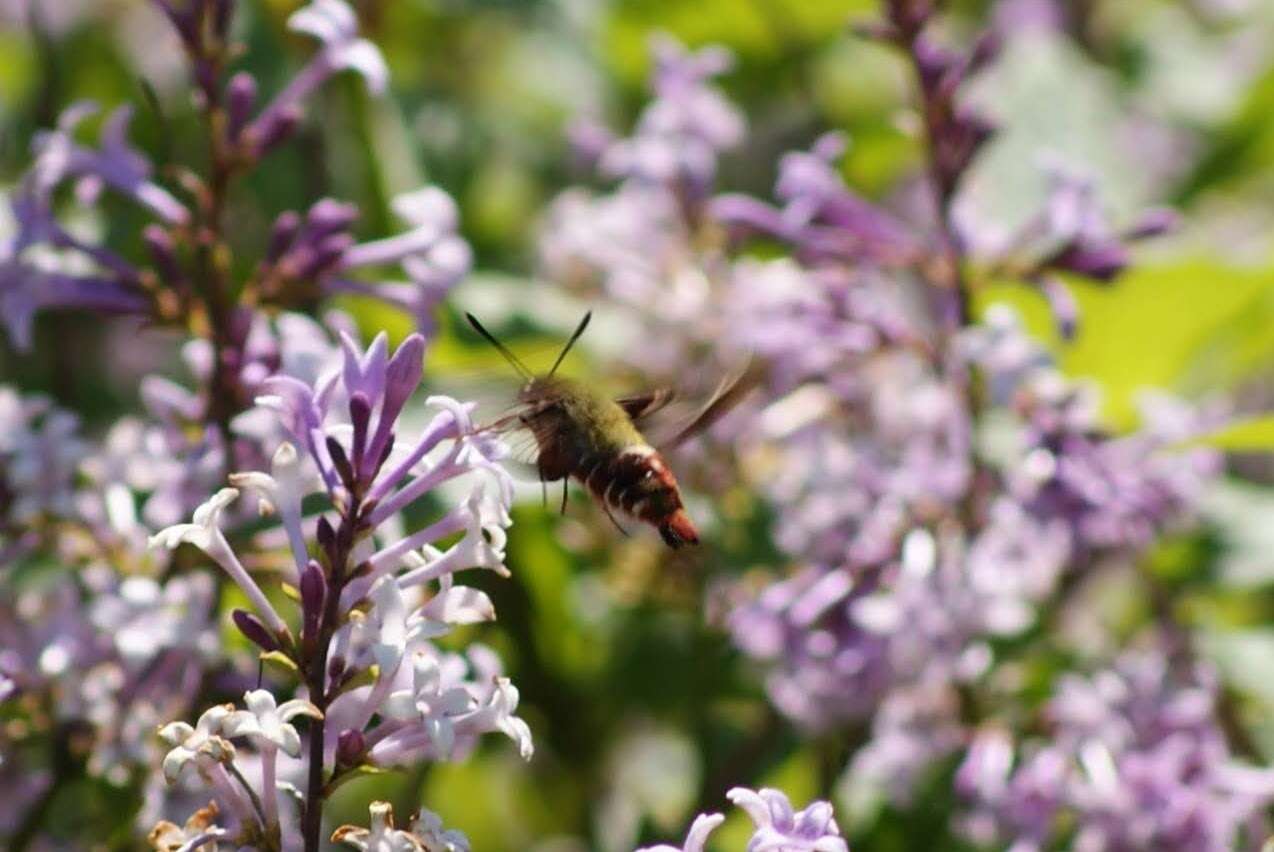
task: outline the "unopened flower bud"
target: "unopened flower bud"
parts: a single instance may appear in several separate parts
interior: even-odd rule
[[[1000,34],[994,31],[988,31],[977,40],[970,54],[968,61],[967,73],[974,74],[982,70],[1000,55],[1003,45],[1003,40]]]
[[[164,283],[170,285],[179,280],[183,277],[177,259],[174,241],[168,231],[155,223],[144,227],[142,234],[143,241]]]
[[[306,215],[307,237],[317,241],[334,233],[345,230],[357,219],[358,209],[356,205],[340,202],[326,197],[312,205]]]
[[[254,615],[242,609],[235,609],[232,613],[232,619],[239,631],[249,640],[267,652],[279,650],[280,644],[271,634],[267,627]]]
[[[336,233],[327,237],[314,247],[305,261],[297,267],[297,278],[306,279],[315,277],[338,261],[341,257],[355,242],[353,237],[345,233]]]
[[[303,619],[303,637],[307,640],[316,639],[320,625],[327,594],[327,582],[321,566],[314,560],[310,560],[302,572],[300,580],[300,589]]]
[[[272,117],[266,126],[254,127],[255,137],[253,142],[257,156],[263,156],[285,141],[293,135],[300,122],[302,115],[299,106],[290,106],[282,109]]]
[[[1176,230],[1180,224],[1180,216],[1176,211],[1169,208],[1154,208],[1144,212],[1135,224],[1126,234],[1126,239],[1135,240],[1159,236]]]
[[[360,762],[366,749],[365,739],[362,733],[355,729],[346,729],[339,734],[337,742],[336,757],[338,765],[351,766]]]
[[[325,517],[320,517],[316,525],[316,538],[321,548],[327,553],[331,552],[335,543],[335,532],[330,523]]]
[[[1127,251],[1120,243],[1113,239],[1096,241],[1079,239],[1061,249],[1047,264],[1051,268],[1068,271],[1102,282],[1109,282],[1119,275],[1127,265],[1129,260]]]
[[[345,487],[352,489],[355,481],[353,468],[343,446],[334,438],[329,435],[326,439],[327,449],[337,473]]]
[[[236,140],[250,119],[257,96],[257,84],[252,75],[246,72],[239,72],[232,77],[227,86],[226,105],[228,123],[227,128],[228,137],[232,140]]]
[[[298,234],[301,224],[301,217],[297,212],[288,210],[282,213],[277,217],[273,225],[270,240],[266,251],[265,258],[268,263],[274,263],[283,255],[292,244]]]

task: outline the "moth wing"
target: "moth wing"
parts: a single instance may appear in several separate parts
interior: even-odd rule
[[[647,392],[619,397],[614,400],[628,415],[637,425],[663,409],[677,397],[674,390],[670,388],[661,388]]]
[[[545,395],[536,399],[520,402],[508,408],[501,414],[478,428],[501,434],[509,451],[506,461],[511,463],[515,479],[536,482],[541,480],[539,463],[540,449],[535,433],[534,424],[536,418],[545,414],[562,403],[559,397]]]
[[[753,390],[759,385],[764,377],[763,369],[755,359],[751,359],[740,368],[722,379],[706,404],[682,423],[667,437],[655,442],[662,451],[674,449],[712,426],[739,404]]]

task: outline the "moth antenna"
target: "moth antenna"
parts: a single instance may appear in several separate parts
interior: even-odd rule
[[[466,313],[465,316],[473,328],[496,349],[515,370],[526,380],[531,380],[534,374],[509,350],[497,339],[470,313]]]
[[[551,378],[569,351],[585,330],[591,319],[591,310],[584,315],[584,316],[576,329],[566,343],[547,375]]]

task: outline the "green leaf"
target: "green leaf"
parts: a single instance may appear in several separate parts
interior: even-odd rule
[[[1078,336],[1071,342],[1060,341],[1043,299],[1032,290],[1017,284],[990,286],[976,296],[979,309],[996,302],[1007,302],[1017,308],[1032,332],[1049,343],[1067,375],[1096,380],[1103,390],[1104,415],[1115,425],[1126,428],[1135,423],[1137,394],[1151,387],[1198,395],[1229,386],[1262,367],[1274,349],[1274,277],[1270,269],[1230,266],[1215,258],[1204,257],[1173,264],[1135,267],[1109,286],[1098,286],[1076,278],[1069,281],[1081,309]]]
[[[361,778],[365,778],[387,774],[390,770],[369,764],[362,764],[357,767],[346,770],[330,780],[325,788],[328,796],[349,782]]]
[[[260,653],[260,660],[265,663],[275,666],[290,674],[299,676],[299,669],[293,660],[281,651],[272,651]]]
[[[1267,414],[1231,423],[1213,432],[1192,439],[1186,442],[1187,446],[1202,445],[1230,451],[1263,452],[1274,451],[1274,414]]]

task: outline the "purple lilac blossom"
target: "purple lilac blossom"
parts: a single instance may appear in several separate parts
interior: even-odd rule
[[[832,806],[826,801],[816,801],[799,811],[794,810],[788,797],[779,790],[767,788],[758,790],[736,787],[727,792],[727,797],[748,815],[755,826],[747,847],[748,852],[848,852],[848,847],[833,816]],[[693,821],[683,846],[678,847],[665,844],[643,848],[637,852],[703,852],[709,835],[725,820],[722,814],[702,814]]]
[[[991,640],[1024,634],[1069,571],[1100,556],[1134,555],[1191,513],[1198,496],[1218,470],[1213,452],[1166,453],[1171,444],[1206,426],[1207,417],[1170,406],[1166,430],[1153,421],[1127,438],[1110,435],[1080,386],[1061,377],[1046,354],[1004,311],[990,311],[983,325],[950,311],[923,271],[951,264],[971,239],[908,221],[853,194],[834,167],[844,143],[830,135],[781,161],[776,206],[741,195],[718,195],[688,213],[674,184],[649,179],[625,182],[607,196],[568,190],[555,202],[541,247],[547,273],[571,287],[599,289],[637,315],[644,331],[634,359],[655,372],[686,361],[687,353],[728,346],[760,355],[769,371],[765,398],[736,443],[757,488],[775,508],[774,538],[799,567],[760,592],[741,592],[728,624],[739,648],[762,664],[771,701],[809,731],[824,731],[852,721],[870,721],[871,737],[848,771],[876,781],[901,801],[936,761],[960,751],[969,740],[960,693],[988,676],[996,662]],[[1122,233],[1109,226],[1088,183],[1058,170],[1048,208],[1019,242],[1064,327],[1074,328],[1074,305],[1057,271],[1108,281],[1126,264],[1125,241],[1160,233],[1172,218],[1156,210]],[[883,36],[911,51],[926,102],[938,200],[957,208],[958,179],[988,134],[984,122],[956,105],[959,85],[995,56],[995,39],[983,40],[965,57],[948,51],[922,33],[929,12],[912,21],[903,2]],[[731,260],[726,251],[760,236],[789,245],[793,258]],[[985,379],[996,418],[974,417],[964,379],[971,368]],[[1007,455],[982,458],[989,429],[1008,431]],[[584,137],[602,157],[617,144],[594,131]]]
[[[600,193],[577,188],[566,190],[548,206],[539,244],[540,263],[546,276],[576,291],[602,291],[621,309],[640,318],[641,330],[628,347],[631,363],[657,375],[676,375],[691,356],[686,341],[711,339],[715,334],[703,325],[720,325],[723,314],[715,295],[721,291],[715,279],[728,270],[716,260],[720,254],[700,215],[712,189],[718,155],[742,141],[743,118],[710,81],[729,67],[729,54],[717,46],[693,53],[663,37],[652,44],[656,66],[650,83],[654,97],[629,137],[617,140],[599,132],[574,135],[590,140],[599,151],[601,175],[621,180],[610,192]]]
[[[989,726],[976,735],[956,778],[957,790],[973,804],[964,829],[980,842],[1011,842],[1014,852],[1048,849],[1066,822],[1073,823],[1072,849],[1087,849],[1232,850],[1241,830],[1257,831],[1260,813],[1274,797],[1274,771],[1249,767],[1234,760],[1214,716],[1218,688],[1214,673],[1201,663],[1174,667],[1162,650],[1127,651],[1109,669],[1090,676],[1064,675],[1047,709],[1052,728],[1049,740],[1027,740],[1016,747],[1007,731]]]
[[[267,153],[289,135],[302,114],[301,102],[342,70],[353,70],[363,77],[369,92],[382,94],[388,85],[388,71],[383,58],[374,44],[358,35],[358,22],[354,10],[342,0],[315,0],[291,15],[288,21],[289,28],[317,39],[323,45],[318,53],[244,130],[248,145],[257,156]]]
[[[4,606],[0,643],[6,650],[0,666],[12,685],[12,695],[40,695],[47,698],[56,715],[40,723],[70,727],[84,725],[92,732],[87,764],[88,771],[117,785],[127,785],[136,770],[155,760],[154,726],[171,714],[184,712],[206,669],[219,655],[209,617],[213,588],[208,576],[176,577],[163,584],[145,575],[122,579],[106,564],[91,564],[81,569],[78,578],[65,574],[43,587],[18,591],[13,604]]]
[[[35,526],[41,517],[63,517],[74,514],[74,493],[76,469],[87,449],[80,435],[78,419],[69,412],[56,407],[47,398],[40,396],[23,397],[11,387],[0,385],[0,536],[0,552],[18,544],[9,540],[9,530],[17,531]]]
[[[730,68],[734,60],[728,50],[715,45],[692,53],[671,37],[663,36],[652,39],[651,48],[655,65],[651,81],[654,98],[640,116],[631,138],[613,140],[599,151],[598,163],[603,174],[671,188],[688,199],[700,199],[714,180],[718,155],[740,144],[745,130],[742,115],[710,81]]]
[[[296,758],[302,743],[288,719],[302,713],[324,720],[323,761],[334,771],[412,761],[458,759],[484,732],[499,731],[514,739],[523,758],[532,756],[530,730],[515,714],[519,696],[490,650],[472,645],[464,655],[441,652],[432,642],[458,625],[492,620],[495,613],[485,593],[453,583],[456,571],[480,566],[503,573],[503,539],[512,494],[510,476],[498,465],[504,449],[493,437],[474,428],[468,406],[438,396],[427,401],[440,411],[415,439],[398,439],[399,417],[420,380],[424,341],[413,334],[391,356],[383,333],[364,352],[345,336],[342,367],[309,383],[283,374],[263,381],[261,404],[277,413],[288,436],[274,454],[270,470],[233,474],[231,483],[195,512],[193,523],[169,527],[152,540],[169,548],[190,542],[210,556],[243,591],[254,608],[235,617],[242,631],[266,651],[280,650],[307,666],[331,605],[343,618],[329,633],[321,695],[314,695],[275,706],[273,695],[262,690],[245,695],[246,710],[212,708],[193,727],[177,722],[165,729],[171,749],[164,765],[171,781],[192,765],[223,814],[220,826],[242,842],[279,833],[279,802],[270,801],[264,816],[253,814],[243,789],[232,781],[237,742],[246,738],[263,758],[262,800],[277,797],[274,749]],[[300,588],[301,627],[295,634],[221,532],[220,513],[239,496],[239,488],[255,494],[262,511],[280,519],[293,558],[288,572]],[[460,476],[472,481],[469,498],[415,532],[404,532],[397,513]],[[336,549],[350,506],[362,506],[347,575]],[[335,512],[321,515],[311,534],[302,512],[302,497],[323,492]],[[370,685],[354,687],[349,682],[372,671]],[[458,535],[460,539],[442,549],[435,543]],[[315,541],[320,560],[308,556]]]

